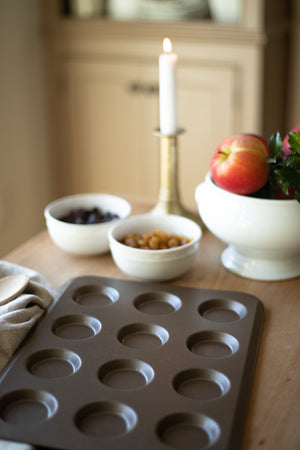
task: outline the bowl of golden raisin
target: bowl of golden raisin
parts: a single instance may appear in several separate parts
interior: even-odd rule
[[[142,214],[128,217],[118,222],[110,228],[108,235],[110,248],[113,259],[116,265],[126,274],[135,278],[151,281],[163,281],[175,278],[190,270],[195,260],[202,232],[198,224],[191,220],[181,216],[169,214],[163,215]]]

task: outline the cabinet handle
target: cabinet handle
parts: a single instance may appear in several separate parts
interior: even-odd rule
[[[129,84],[128,88],[131,93],[140,93],[148,95],[154,95],[158,94],[159,90],[159,86],[156,84],[144,84],[137,82],[133,82]]]
[[[139,92],[140,90],[140,84],[137,82],[133,82],[129,84],[128,88],[130,92],[135,93]]]

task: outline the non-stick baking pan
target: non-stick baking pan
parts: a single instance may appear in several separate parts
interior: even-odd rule
[[[73,278],[63,286],[54,302],[2,374],[0,389],[0,438],[27,443],[40,447],[70,450],[155,450],[182,449],[234,450],[240,448],[263,321],[264,309],[259,299],[247,293],[182,287],[170,284],[141,282],[91,276]]]

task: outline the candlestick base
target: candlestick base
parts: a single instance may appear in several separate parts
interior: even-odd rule
[[[186,217],[194,221],[200,225],[203,230],[204,225],[199,215],[193,213],[184,208],[181,203],[178,187],[178,178],[177,137],[185,131],[184,129],[178,128],[176,134],[172,135],[163,135],[158,128],[153,133],[160,138],[160,181],[159,196],[157,204],[148,212],[152,214],[173,214]]]

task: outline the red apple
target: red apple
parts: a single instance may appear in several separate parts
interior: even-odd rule
[[[283,141],[283,151],[286,156],[287,156],[293,152],[290,150],[289,141],[289,137],[287,133]],[[300,132],[300,123],[291,130],[291,132]]]
[[[251,134],[240,134],[225,139],[217,148],[213,154],[210,167],[212,179],[219,187],[236,194],[247,195],[255,192],[262,188],[268,180],[269,172],[269,164],[265,162],[266,157],[270,155],[270,152],[267,141],[261,137]]]

